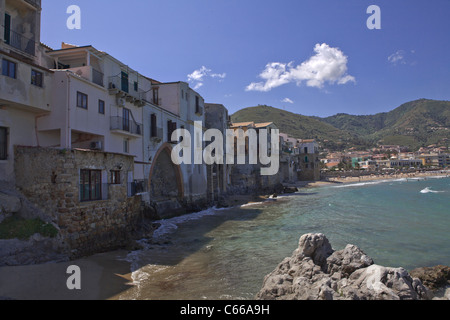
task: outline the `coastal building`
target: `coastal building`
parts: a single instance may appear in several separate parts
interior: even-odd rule
[[[320,167],[319,150],[319,146],[315,139],[304,139],[299,141],[298,147],[299,149],[299,164],[298,179],[302,181],[315,181],[320,180]]]
[[[299,170],[299,153],[298,140],[284,133],[280,133],[280,169],[281,181],[286,182],[293,183],[297,181],[297,173]]]
[[[53,82],[54,72],[50,70],[52,62],[45,52],[47,48],[40,43],[41,1],[9,0],[0,0],[0,83],[0,181],[14,182],[14,145],[20,145],[35,146],[39,145],[39,138],[35,128],[39,118],[49,113],[53,105],[51,93]]]
[[[271,122],[263,123],[245,122],[239,123],[230,123],[230,129],[234,130],[235,140],[234,165],[231,166],[229,193],[241,193],[264,192],[264,191],[271,192],[284,180],[280,169],[275,175],[261,175],[261,169],[262,165],[258,162],[257,164],[251,164],[249,160],[249,154],[250,148],[257,146],[254,150],[259,154],[259,140],[263,136],[261,130],[266,130],[267,134],[267,154],[271,156],[273,152],[279,155],[280,150],[272,150],[271,146],[272,134],[272,130],[278,130],[275,124]],[[255,131],[256,135],[256,140],[251,141],[248,132],[250,129]],[[240,155],[246,155],[241,159],[237,158],[238,150]],[[237,142],[239,139],[246,142],[241,145]],[[244,163],[240,163],[240,160],[245,160]]]
[[[450,166],[450,154],[444,153],[422,153],[418,155],[417,154],[417,158],[421,160],[424,167],[442,167],[442,168]]]
[[[360,169],[370,170],[371,171],[380,170],[385,168],[389,168],[393,169],[397,168],[401,168],[422,167],[422,160],[418,159],[388,159],[386,160],[368,160],[359,162]]]
[[[204,149],[203,134],[205,127],[205,106],[204,99],[185,82],[176,82],[164,83],[151,79],[152,87],[150,94],[150,99],[143,108],[144,133],[143,140],[144,175],[147,180],[148,193],[145,197],[161,216],[180,214],[189,211],[201,209],[207,206],[207,168],[205,164],[196,164],[194,160],[195,152],[202,152],[199,150],[193,150],[190,163],[174,164],[171,158],[172,149],[179,141],[172,139],[173,132],[177,129],[185,129],[191,134],[192,145],[195,139],[199,148]]]
[[[207,187],[208,201],[215,204],[219,199],[225,195],[229,186],[231,166],[226,163],[226,157],[224,152],[222,160],[222,164],[207,165]],[[226,131],[230,125],[230,119],[228,114],[228,110],[222,104],[205,103],[205,125],[206,129],[215,129],[219,130],[224,138],[223,143],[223,150],[226,151]]]

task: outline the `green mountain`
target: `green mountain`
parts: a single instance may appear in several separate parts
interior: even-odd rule
[[[231,116],[232,122],[236,123],[241,122],[254,121],[255,123],[272,122],[279,128],[281,132],[288,134],[293,137],[307,139],[316,139],[321,142],[323,147],[337,150],[352,146],[367,147],[366,141],[362,140],[349,131],[338,128],[318,118],[301,115],[264,105],[242,109]]]
[[[315,138],[322,142],[323,147],[335,150],[341,150],[346,147],[353,146],[360,148],[374,147],[378,144],[393,144],[406,146],[413,150],[433,144],[448,146],[450,142],[450,101],[441,101],[422,99],[406,103],[389,112],[363,116],[344,114],[339,114],[324,118],[304,116],[267,106],[252,107],[241,110],[232,115],[232,122],[239,122],[251,121],[260,122],[273,122],[279,127],[281,131],[297,138]]]

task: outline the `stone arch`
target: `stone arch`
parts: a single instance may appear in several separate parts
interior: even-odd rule
[[[171,143],[164,143],[157,151],[151,166],[148,185],[150,192],[150,196],[153,201],[158,201],[167,200],[175,197],[179,200],[183,200],[184,196],[184,188],[182,171],[179,165],[174,164],[171,159],[172,147]]]

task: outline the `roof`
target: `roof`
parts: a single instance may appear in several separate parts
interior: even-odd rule
[[[243,122],[239,123],[233,123],[232,122],[231,127],[242,127],[255,126],[255,123],[253,122]]]
[[[255,127],[258,128],[262,128],[267,127],[273,124],[273,122],[268,122],[266,123],[259,123],[255,124]]]
[[[302,139],[301,142],[304,143],[311,143],[316,142],[315,139]]]

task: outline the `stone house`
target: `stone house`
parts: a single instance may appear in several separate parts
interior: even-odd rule
[[[75,149],[70,150],[36,147],[25,147],[15,146],[15,166],[16,186],[36,207],[36,211],[45,216],[45,220],[55,223],[59,230],[58,237],[59,247],[55,249],[75,258],[103,251],[115,249],[125,246],[139,230],[142,226],[141,203],[140,196],[128,196],[126,180],[119,176],[121,172],[132,172],[134,165],[133,156],[129,155],[108,153],[101,151],[91,151]]]
[[[299,141],[298,145],[299,151],[299,166],[298,179],[302,181],[315,181],[320,180],[320,167],[319,150],[319,146],[315,139],[303,139]]]
[[[253,164],[250,163],[249,154],[251,148],[256,148],[256,153],[259,154],[259,148],[258,150],[260,135],[259,137],[260,130],[267,130],[267,151],[268,155],[274,153],[279,156],[280,150],[272,150],[271,145],[272,135],[271,130],[278,129],[273,122],[264,123],[244,122],[242,123],[233,123],[229,126],[235,133],[236,140],[239,140],[241,134],[245,134],[245,145],[240,145],[237,141],[235,144],[235,160],[230,171],[230,185],[229,192],[234,193],[270,193],[279,187],[283,180],[282,174],[280,170],[274,175],[261,175],[261,163]],[[258,139],[253,142],[248,134],[247,134],[248,130],[255,130]],[[240,163],[237,154],[238,150],[241,154],[245,154],[245,163]]]

